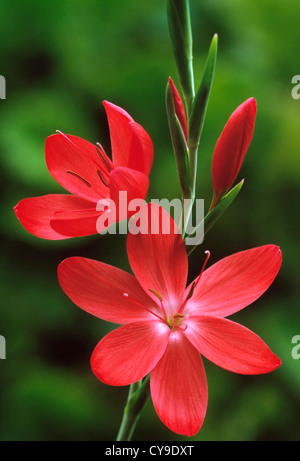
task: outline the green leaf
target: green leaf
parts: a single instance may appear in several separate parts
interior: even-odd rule
[[[204,71],[200,85],[196,96],[193,103],[192,110],[189,122],[189,146],[197,147],[199,144],[204,122],[208,101],[211,89],[215,71],[217,52],[218,36],[219,35],[215,34],[212,40],[209,51]]]
[[[187,0],[167,0],[167,4],[168,22],[171,41],[179,78],[183,93],[186,101],[190,103],[194,97],[194,82],[193,65],[192,42],[192,36],[190,16],[189,1]]]
[[[204,220],[204,235],[210,230],[221,216],[227,209],[231,204],[237,196],[241,189],[244,183],[244,179],[233,188],[226,194],[224,195],[218,205],[209,212],[208,213],[197,227],[194,232],[196,233],[197,229],[202,226]],[[188,254],[189,256],[196,247],[197,243]],[[192,234],[186,236],[186,238],[192,237]]]

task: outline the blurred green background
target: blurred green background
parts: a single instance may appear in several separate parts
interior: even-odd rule
[[[13,206],[23,198],[63,191],[47,171],[44,156],[44,143],[47,136],[58,130],[82,137],[92,142],[100,141],[109,153],[110,146],[107,122],[101,101],[106,99],[123,107],[148,131],[154,143],[155,155],[148,198],[179,197],[180,193],[168,130],[164,99],[167,80],[170,74],[178,86],[178,80],[170,45],[164,0],[144,2],[136,0],[0,0],[0,74],[6,77],[8,99],[0,101],[1,203],[1,299],[0,334],[6,337],[7,359],[0,361],[0,440],[114,440],[120,423],[128,389],[109,387],[98,381],[90,370],[89,359],[94,346],[113,326],[80,311],[62,292],[56,278],[56,267],[63,258],[76,255],[91,257],[130,271],[125,246],[126,236],[95,236],[60,242],[45,241],[32,236],[21,226],[13,211]],[[191,0],[196,83],[199,83],[210,40],[216,31],[219,35],[219,50],[216,73],[200,148],[197,189],[197,198],[204,198],[207,208],[211,197],[210,165],[214,145],[228,117],[241,102],[253,96],[257,99],[258,109],[254,137],[238,179],[245,178],[245,184],[239,196],[191,257],[190,278],[197,274],[203,262],[203,250],[210,249],[212,254],[210,263],[237,251],[269,243],[280,245],[283,253],[283,264],[279,275],[267,293],[252,306],[231,317],[256,332],[282,360],[282,366],[271,374],[251,377],[236,375],[219,368],[205,360],[209,391],[208,411],[203,427],[195,437],[187,439],[172,433],[159,420],[150,401],[143,413],[135,434],[134,440],[300,440],[300,361],[292,358],[292,337],[300,334],[299,244],[300,148],[300,102],[291,98],[292,76],[300,73],[300,6],[298,0],[254,0],[250,2],[235,0]]]

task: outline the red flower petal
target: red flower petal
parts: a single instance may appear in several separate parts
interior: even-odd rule
[[[116,211],[117,221],[119,221],[119,211],[121,212],[121,220],[125,219],[133,214],[135,212],[128,212],[128,206],[131,200],[138,199],[144,200],[147,194],[149,186],[149,178],[143,173],[129,168],[123,167],[117,167],[111,172],[110,179],[110,197],[114,202],[116,207]],[[121,196],[118,194],[122,191],[127,191],[127,204],[125,209],[123,202],[119,200]],[[119,210],[121,208],[122,206],[122,210]]]
[[[159,312],[155,303],[147,295],[142,289],[136,279],[131,275],[124,271],[109,265],[89,259],[80,257],[72,257],[63,261],[58,268],[58,277],[61,287],[68,297],[77,305],[84,310],[95,316],[107,321],[120,324],[133,322],[140,320],[152,320],[157,318],[148,311]],[[128,296],[123,296],[125,292]]]
[[[212,314],[221,317],[225,317],[234,313],[249,305],[261,296],[268,288],[275,278],[279,270],[282,259],[280,248],[274,245],[263,246],[239,252],[221,260],[203,272],[202,276],[194,291],[193,297],[188,303],[187,308],[192,315],[207,314]],[[191,285],[186,290],[187,294],[190,289]]]
[[[46,161],[48,169],[53,178],[62,185],[65,189],[74,194],[92,201],[96,202],[101,198],[105,198],[109,196],[109,190],[100,179],[98,171],[108,179],[109,173],[102,160],[95,145],[78,137],[69,135],[56,134],[47,138],[45,147],[46,155]]]
[[[142,172],[149,176],[152,167],[153,159],[153,146],[151,138],[141,125],[131,121],[130,126],[133,134],[131,147],[129,157],[128,163],[128,167]]]
[[[191,436],[195,435],[200,429],[203,423],[206,412],[208,396],[207,384],[204,367],[199,353],[183,335],[181,332],[173,331],[170,337],[168,346],[163,356],[151,373],[151,380],[150,380],[152,400],[156,411],[159,417],[165,425],[173,431],[182,435]]]
[[[70,195],[51,194],[43,196],[25,199],[19,202],[14,209],[18,218],[27,231],[38,237],[48,239],[55,240],[64,239],[70,237],[66,231],[63,235],[51,227],[50,222],[54,214],[59,211],[64,210],[70,212],[79,212],[91,208],[94,204],[76,196]]]
[[[127,240],[127,251],[130,264],[134,274],[145,291],[154,290],[160,294],[163,300],[164,307],[168,315],[175,314],[178,310],[181,304],[186,284],[188,268],[188,264],[186,251],[184,243],[176,225],[168,213],[156,204],[151,203],[146,206],[136,215],[132,219]],[[145,233],[131,234],[134,224],[138,224],[139,221],[148,224]],[[157,233],[151,233],[151,223],[155,224]],[[151,292],[152,298],[158,300]]]
[[[97,226],[97,220],[102,213],[96,210],[96,206],[93,202],[93,208],[88,209],[84,210],[68,211],[61,211],[54,213],[53,217],[50,222],[51,227],[57,232],[63,235],[66,235],[70,237],[76,237],[92,235],[98,233]]]
[[[250,375],[268,373],[281,365],[280,360],[271,351],[261,338],[247,328],[227,319],[203,315],[205,316],[191,317],[188,321],[188,327],[183,333],[199,351],[204,356],[215,364],[232,372]]]
[[[126,325],[115,330],[108,334],[99,342],[94,351],[91,358],[91,364],[94,374],[102,381],[110,385],[121,386],[128,385],[141,379],[149,373],[155,366],[160,359],[167,346],[170,330],[168,326],[158,321],[137,322]]]
[[[251,141],[253,135],[256,112],[256,102],[254,98],[250,98],[243,103],[233,112],[223,130],[216,144],[213,156],[212,165],[212,171],[213,187],[216,192],[221,195],[225,193],[232,185],[238,174],[244,158]]]
[[[169,77],[169,83],[171,88],[173,99],[175,110],[176,115],[179,121],[186,140],[187,142],[188,138],[188,131],[185,113],[182,101],[178,91],[171,77]]]
[[[121,166],[128,167],[141,171],[148,175],[150,172],[153,160],[153,147],[151,139],[144,129],[134,121],[132,117],[124,110],[117,106],[107,101],[103,101],[107,116],[109,125],[113,163],[115,167]]]

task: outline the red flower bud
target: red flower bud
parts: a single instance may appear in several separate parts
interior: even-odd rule
[[[171,89],[173,100],[175,112],[181,126],[184,136],[187,142],[188,136],[188,131],[186,118],[184,109],[182,101],[179,93],[171,77],[169,77],[169,84]]]
[[[243,160],[251,141],[253,135],[256,112],[256,101],[253,97],[243,103],[233,112],[223,130],[216,144],[212,161],[212,176],[214,192],[221,196],[230,189],[238,174],[242,164]]]

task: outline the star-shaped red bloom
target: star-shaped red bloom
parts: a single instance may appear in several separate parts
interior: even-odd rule
[[[104,320],[123,325],[105,336],[96,346],[91,359],[92,370],[101,381],[110,385],[120,386],[128,385],[141,379],[150,373],[150,386],[153,403],[159,417],[172,431],[189,436],[196,434],[202,426],[206,411],[208,397],[206,377],[201,355],[227,370],[243,374],[260,374],[272,371],[282,363],[256,334],[244,327],[225,318],[249,305],[262,295],[274,280],[281,264],[281,251],[276,245],[266,245],[237,253],[223,259],[205,270],[187,287],[188,263],[184,242],[175,224],[169,215],[156,204],[148,204],[135,219],[154,218],[156,225],[159,219],[160,228],[158,233],[129,234],[127,240],[128,257],[134,276],[107,264],[80,257],[68,258],[59,265],[58,274],[61,287],[73,302],[86,311]],[[169,228],[171,232],[167,234],[161,230]]]
[[[97,210],[97,201],[109,199],[113,201],[117,211],[119,202],[119,191],[127,191],[127,202],[137,198],[145,199],[149,185],[149,175],[153,160],[153,147],[151,139],[144,129],[132,119],[130,115],[121,108],[105,100],[103,103],[107,114],[111,139],[112,161],[107,156],[100,144],[94,145],[78,137],[59,133],[47,138],[45,147],[47,167],[53,178],[65,188],[71,194],[53,194],[25,199],[19,202],[15,208],[16,214],[22,224],[30,233],[42,238],[55,240],[94,234],[103,230],[98,228],[96,223],[100,215],[111,212],[108,208]]]

